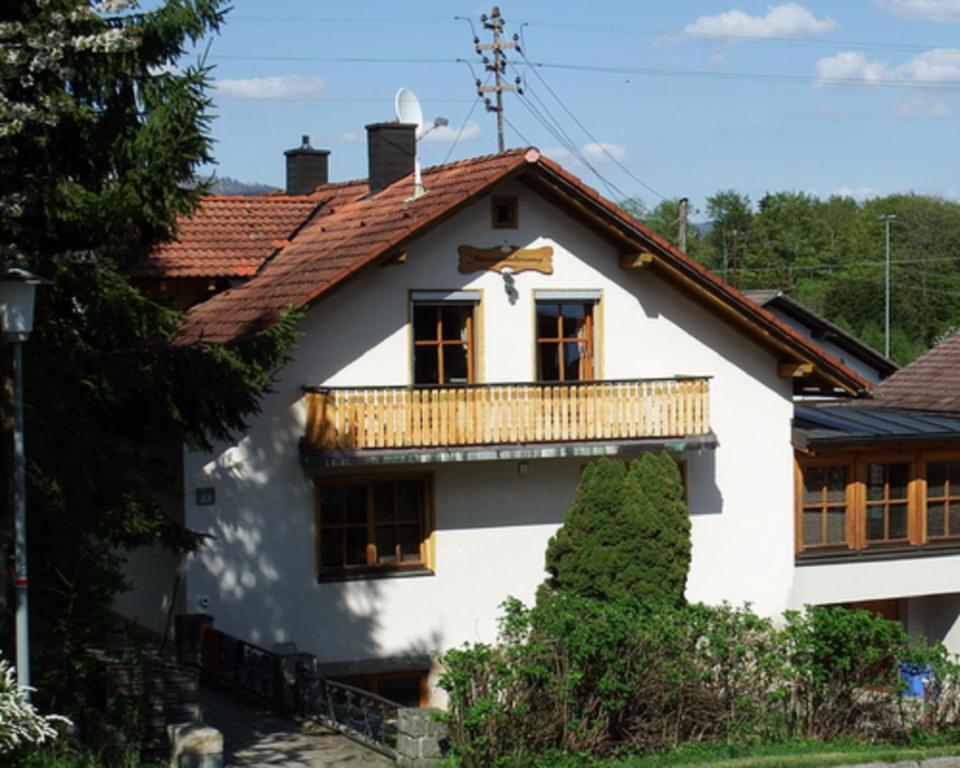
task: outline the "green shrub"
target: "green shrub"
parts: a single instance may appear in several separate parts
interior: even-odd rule
[[[654,599],[676,604],[682,601],[690,560],[690,527],[680,474],[676,463],[665,454],[647,453],[627,467],[621,462],[602,458],[584,469],[574,504],[567,514],[563,525],[549,542],[546,554],[547,585],[549,589],[603,600]]]
[[[698,741],[743,746],[802,738],[848,738],[905,743],[954,732],[960,725],[959,671],[941,646],[910,643],[900,624],[864,612],[833,608],[813,608],[787,615],[782,627],[745,609],[691,605],[672,608],[658,602],[598,600],[574,594],[546,592],[529,609],[513,599],[506,604],[499,644],[470,646],[446,653],[440,685],[449,693],[448,721],[453,753],[465,768],[526,765],[553,753],[602,759],[624,753],[651,753]],[[906,659],[935,666],[939,694],[919,703],[900,696],[899,663]]]

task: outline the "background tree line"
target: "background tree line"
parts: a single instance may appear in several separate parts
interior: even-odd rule
[[[806,193],[789,191],[765,194],[755,205],[747,195],[727,188],[706,199],[707,224],[691,225],[687,248],[690,255],[740,289],[779,288],[881,352],[883,348],[884,304],[884,223],[877,218],[882,214],[896,215],[891,227],[891,357],[899,364],[911,361],[960,324],[960,204],[929,196],[900,194],[858,202],[851,197],[833,196],[825,200]],[[665,199],[651,210],[635,199],[623,205],[660,235],[676,243],[679,213],[678,199]]]

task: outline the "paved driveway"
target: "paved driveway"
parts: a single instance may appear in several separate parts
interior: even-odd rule
[[[222,693],[205,688],[201,689],[201,704],[204,722],[220,730],[224,737],[224,767],[273,766],[287,766],[294,768],[342,767],[347,768],[385,768],[396,765],[393,761],[367,749],[332,731],[321,726],[308,725],[277,717],[267,710],[259,710],[239,703]]]

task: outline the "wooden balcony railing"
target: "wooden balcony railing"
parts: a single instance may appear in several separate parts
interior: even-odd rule
[[[619,440],[709,434],[708,381],[702,378],[594,382],[469,385],[444,387],[308,388],[305,448],[318,450],[450,447],[500,444]]]

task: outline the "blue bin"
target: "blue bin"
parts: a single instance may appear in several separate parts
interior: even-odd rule
[[[929,665],[922,666],[904,661],[900,666],[900,678],[906,685],[906,690],[902,691],[901,695],[906,698],[924,699],[928,691],[930,691],[933,680],[933,671]]]

